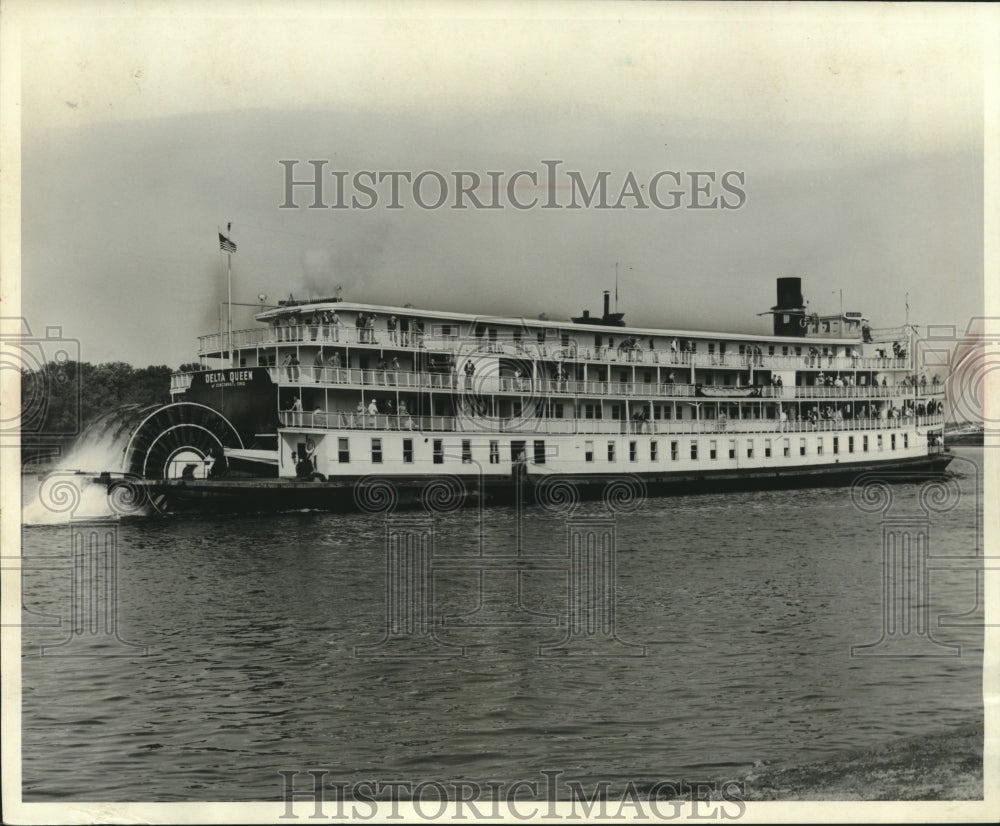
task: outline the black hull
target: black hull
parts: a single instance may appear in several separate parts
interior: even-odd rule
[[[396,477],[380,476],[377,484],[391,484],[390,499],[395,510],[429,507],[448,509],[480,503],[507,504],[514,502],[520,489],[522,501],[533,505],[537,500],[536,490],[548,480],[572,483],[581,499],[599,499],[606,493],[609,483],[624,479],[635,481],[638,495],[655,497],[702,493],[850,486],[860,477],[884,474],[887,482],[920,482],[944,473],[952,457],[949,453],[895,461],[839,463],[794,468],[687,472],[658,474],[602,474],[542,476],[522,474],[520,481],[507,475],[480,479],[449,476]],[[141,482],[154,511],[167,512],[195,511],[216,513],[324,510],[343,512],[380,511],[386,500],[377,491],[366,497],[358,488],[358,482],[377,477],[357,477],[327,482],[290,479],[239,479],[147,481]]]

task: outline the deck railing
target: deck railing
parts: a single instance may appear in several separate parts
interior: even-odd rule
[[[420,350],[473,359],[480,354],[516,359],[556,361],[581,360],[619,366],[710,367],[770,370],[812,369],[845,372],[857,370],[896,370],[908,368],[907,360],[893,357],[834,355],[735,353],[673,351],[670,347],[600,347],[584,345],[572,340],[565,344],[554,341],[545,343],[508,339],[495,339],[409,332],[364,329],[342,324],[303,324],[263,327],[232,331],[233,349],[256,346],[307,345],[363,346],[381,349]],[[213,333],[199,337],[199,356],[215,353],[225,354],[229,348],[228,333]]]
[[[943,426],[943,416],[869,418],[840,420],[822,419],[815,422],[804,420],[783,422],[773,419],[656,420],[645,421],[621,420],[522,418],[497,418],[465,416],[435,416],[393,415],[355,411],[313,412],[281,411],[280,418],[282,426],[295,429],[399,430],[426,432],[584,434],[609,435],[647,434],[664,436],[738,434],[782,435],[800,433],[897,430],[904,428],[923,428]]]
[[[416,372],[388,368],[384,370],[337,367],[293,366],[267,368],[274,383],[301,385],[350,385],[360,387],[381,387],[399,390],[453,390],[480,395],[508,393],[532,397],[580,396],[585,397],[611,396],[639,400],[655,398],[691,398],[697,396],[697,385],[678,383],[631,382],[559,379],[506,376]],[[747,395],[748,386],[704,385],[705,390],[713,393],[705,399],[724,398],[728,401],[751,403],[758,400],[856,399],[861,400],[943,395],[944,386],[930,384],[921,388],[901,384],[892,386],[872,385],[838,387],[816,386],[761,386],[758,395]]]

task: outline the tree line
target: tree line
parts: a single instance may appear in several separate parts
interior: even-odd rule
[[[50,361],[40,369],[21,369],[21,445],[44,444],[68,444],[93,420],[104,413],[125,405],[145,406],[169,403],[170,376],[175,371],[164,364],[138,368],[123,362],[97,364],[69,361],[61,363]],[[181,369],[192,367],[184,364]]]

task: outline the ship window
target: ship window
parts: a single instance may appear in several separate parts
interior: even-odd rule
[[[783,457],[790,457],[790,440],[786,438],[782,440],[783,446]]]
[[[823,441],[824,441],[822,436],[817,438],[817,455],[823,455],[824,451],[824,445]]]
[[[349,442],[348,438],[338,438],[338,461],[341,463],[347,463],[350,461],[349,446]]]
[[[462,463],[472,463],[471,440],[464,439],[466,440],[462,440]]]
[[[747,458],[752,459],[754,454],[754,443],[752,439],[747,441]]]
[[[908,448],[908,434],[904,432],[903,437],[903,446],[904,448]]]
[[[444,460],[443,451],[443,441],[439,439],[435,439],[433,442],[433,464],[442,464]]]
[[[794,352],[796,356],[801,356],[802,354],[802,348],[801,346],[797,346],[794,348]]]
[[[512,415],[515,417],[521,417],[523,409],[521,400],[516,400],[512,402]]]
[[[533,446],[534,454],[534,464],[545,464],[546,458],[545,440],[534,440]]]
[[[381,438],[372,438],[371,443],[371,459],[372,463],[382,463],[382,442]]]
[[[848,452],[853,454],[854,450],[854,437],[849,435],[848,440]]]
[[[512,330],[512,341],[520,343],[522,336],[522,331],[518,329]]]
[[[644,379],[644,383],[651,383],[652,377],[651,378],[651,373],[647,371],[643,373]]]
[[[600,335],[595,335],[595,347],[599,348],[603,346],[603,337]]]
[[[768,348],[768,355],[772,356],[775,355],[775,346],[773,345],[769,345]]]
[[[490,459],[489,457],[490,464],[499,464],[500,460],[499,451],[499,444],[498,440],[491,440],[489,445]]]
[[[729,440],[729,449],[728,453],[731,460],[736,458],[736,440]]]
[[[621,406],[618,404],[612,404],[611,409],[612,419],[617,420],[621,420]]]
[[[839,454],[839,437],[834,436],[833,439],[833,451],[834,455]]]
[[[585,462],[594,462],[594,445],[593,441],[585,441]]]
[[[716,440],[710,440],[710,459],[715,460],[717,457],[717,444]]]
[[[697,460],[698,456],[698,444],[697,440],[691,440],[690,445],[690,458],[693,460]]]
[[[799,446],[800,456],[806,456],[806,438],[800,438],[800,444]]]
[[[629,441],[629,458],[631,462],[637,461],[637,441]]]
[[[892,450],[896,450],[896,434],[891,434],[890,437],[890,447]]]
[[[658,443],[655,439],[650,442],[650,461],[658,461]]]
[[[403,463],[413,463],[413,439],[403,439]]]
[[[679,456],[679,443],[676,441],[671,441],[671,460],[674,461],[678,460]]]
[[[561,337],[561,346],[565,348],[570,347],[570,338],[569,334],[564,332]]]
[[[787,356],[789,354],[789,350],[788,346],[782,346],[782,354],[783,356]]]
[[[884,448],[883,435],[878,433],[877,438],[877,450],[881,452]],[[894,435],[893,438],[894,441]]]
[[[771,439],[765,439],[765,457],[767,458],[771,457],[772,453]]]
[[[609,462],[615,462],[615,442],[610,440],[607,444],[607,457]]]
[[[866,435],[863,436],[862,446],[863,452],[869,452],[869,437]]]
[[[782,320],[784,324],[788,324],[790,321],[790,317],[787,313],[782,315]]]

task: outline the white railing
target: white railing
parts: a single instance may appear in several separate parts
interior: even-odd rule
[[[177,393],[186,391],[192,384],[194,374],[190,372],[184,373],[175,373],[171,375],[170,390],[171,393]]]
[[[339,367],[287,366],[267,368],[274,383],[305,385],[351,385],[361,387],[386,387],[404,390],[452,390],[483,395],[507,393],[536,397],[565,395],[591,397],[605,396],[636,399],[667,398],[691,398],[697,396],[697,386],[692,384],[568,380],[489,375],[467,376],[461,374],[414,372],[388,368],[384,370]],[[702,385],[706,390],[715,392],[702,398],[751,402],[762,399],[776,400],[829,399],[881,399],[919,396],[944,395],[944,385],[928,385],[915,394],[913,386],[901,385],[869,385],[838,387],[816,386],[761,386],[759,395],[747,396],[747,386],[724,387],[719,385]],[[732,395],[722,395],[728,390]]]
[[[625,366],[708,367],[767,370],[794,369],[833,370],[839,372],[858,370],[892,370],[907,369],[907,359],[836,355],[779,355],[672,351],[668,348],[630,348],[585,346],[572,340],[567,344],[460,337],[456,335],[432,335],[412,330],[408,332],[361,328],[340,324],[301,324],[257,328],[233,331],[233,349],[259,345],[307,344],[364,346],[431,351],[466,358],[482,354],[504,357],[555,361],[584,360]],[[199,337],[199,354],[224,353],[229,349],[228,333],[213,333]]]
[[[280,416],[281,426],[293,428],[380,430],[405,430],[447,432],[468,432],[621,435],[633,434],[672,435],[702,435],[726,433],[753,434],[773,434],[860,431],[874,431],[942,426],[943,416],[869,418],[840,420],[834,419],[804,420],[783,422],[773,419],[653,420],[550,419],[528,417],[516,418],[491,418],[487,417],[391,415],[378,413],[338,411],[332,412],[313,412],[281,411]]]

